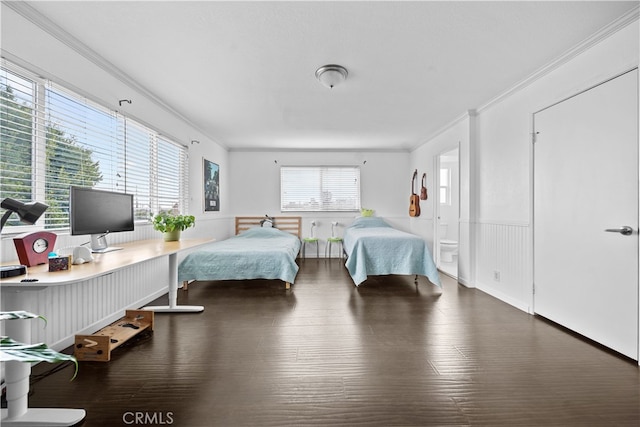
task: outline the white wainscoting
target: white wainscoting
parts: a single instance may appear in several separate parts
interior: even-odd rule
[[[533,296],[532,289],[532,247],[531,226],[527,223],[511,223],[496,221],[479,221],[474,224],[475,232],[475,238],[476,287],[481,290],[499,299],[524,311],[531,313]]]
[[[97,278],[68,285],[52,287],[37,291],[28,291],[28,304],[23,307],[11,307],[12,299],[10,291],[2,290],[1,310],[15,310],[20,309],[43,315],[47,320],[46,327],[44,321],[32,320],[32,342],[44,342],[55,350],[62,350],[73,344],[75,334],[90,334],[122,317],[126,309],[138,309],[168,292],[168,261],[167,256],[135,265]],[[226,217],[216,217],[198,219],[196,227],[183,232],[183,238],[211,237],[221,240],[227,237],[232,229],[233,219]],[[113,246],[135,240],[160,239],[159,233],[149,225],[141,225],[133,232],[109,234],[109,244]],[[87,240],[87,236],[70,236],[65,233],[59,233],[56,248],[78,245]],[[5,262],[11,262],[16,256],[12,239],[8,237],[2,240]],[[189,252],[185,251],[179,254],[179,261]]]
[[[474,223],[473,225],[468,219],[459,219],[459,226],[458,249],[458,282],[468,287],[476,287],[474,279],[472,257],[473,251],[471,250],[473,243],[471,238]]]
[[[27,304],[22,304],[22,309],[45,316],[47,322],[36,320],[30,321],[32,342],[44,342],[58,351],[72,345],[76,334],[89,334],[119,319],[126,309],[136,309],[150,302],[168,292],[168,259],[164,257],[139,264],[93,279],[62,286],[55,286],[35,291],[21,291],[23,300],[27,300]],[[14,307],[12,291],[3,289],[3,310],[15,310],[21,307]]]

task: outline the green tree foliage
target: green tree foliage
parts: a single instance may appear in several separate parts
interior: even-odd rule
[[[49,207],[46,213],[45,227],[50,228],[57,228],[68,224],[68,212],[69,186],[74,185],[93,187],[103,179],[99,163],[92,160],[92,151],[81,146],[74,135],[67,135],[54,124],[46,123],[45,128],[46,141],[45,152],[45,202]],[[11,87],[4,83],[0,88],[0,133],[1,139],[0,162],[0,198],[8,197],[23,201],[33,200],[32,170],[34,113],[28,103],[22,102],[15,96]],[[17,221],[12,218],[13,222],[17,226]]]
[[[32,160],[32,149],[31,145],[33,128],[32,109],[27,105],[22,105],[17,102],[11,87],[3,85],[0,89],[0,137],[1,141],[0,160],[0,198],[10,197],[19,200],[32,200],[31,166]]]
[[[81,147],[74,136],[68,137],[60,130],[54,126],[47,126],[46,135],[46,167],[47,171],[46,192],[46,202],[49,206],[46,224],[47,228],[56,228],[68,222],[68,211],[69,189],[70,185],[92,187],[102,180],[99,162],[93,162],[91,158],[92,151]]]

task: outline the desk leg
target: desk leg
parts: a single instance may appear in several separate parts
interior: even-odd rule
[[[204,306],[189,306],[183,305],[181,306],[177,305],[178,278],[177,269],[177,253],[173,253],[168,256],[169,260],[169,291],[168,293],[169,305],[165,306],[149,306],[143,307],[144,310],[148,310],[160,313],[200,312],[204,311]]]
[[[28,408],[29,377],[31,370],[31,364],[12,361],[6,363],[7,408],[2,410],[0,424],[5,427],[22,426],[26,427],[49,426],[72,426],[77,424],[85,418],[86,414],[84,409]],[[5,331],[7,335],[16,341],[31,344],[31,332],[29,320],[24,319],[5,320]],[[3,297],[9,299],[5,311],[23,310],[25,306],[21,303],[22,299],[27,297],[28,292],[12,292],[3,293]]]

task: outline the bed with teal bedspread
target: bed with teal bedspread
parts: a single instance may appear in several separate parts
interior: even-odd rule
[[[362,217],[356,219],[352,224],[346,227],[343,238],[345,251],[347,255],[346,266],[356,286],[365,281],[368,276],[387,275],[415,275],[426,276],[432,284],[441,286],[438,272],[425,240],[416,235],[401,231],[392,227],[380,217]]]
[[[300,239],[289,232],[280,230],[276,228],[266,228],[256,227],[247,230],[228,239],[212,243],[186,256],[178,266],[178,280],[182,282],[194,280],[203,281],[222,280],[278,279],[285,282],[288,288],[289,284],[293,284],[298,271],[296,259],[300,249]]]

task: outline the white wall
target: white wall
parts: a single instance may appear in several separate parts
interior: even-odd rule
[[[87,60],[86,53],[63,34],[53,36],[3,5],[1,18],[2,56],[12,62],[64,86],[104,106],[141,122],[189,148],[190,196],[189,213],[196,215],[196,227],[185,231],[184,237],[207,236],[220,239],[228,236],[231,221],[228,217],[229,199],[228,154],[225,147],[206,137],[187,120],[145,91],[143,87],[121,74],[114,74],[109,63],[101,59]],[[94,279],[77,284],[57,287],[35,292],[29,306],[23,308],[46,316],[50,326],[45,333],[34,325],[33,340],[43,340],[59,350],[69,345],[76,333],[90,333],[115,320],[128,308],[137,308],[166,293],[168,288],[166,259],[138,265],[116,274]],[[204,213],[202,205],[203,157],[220,164],[221,174],[221,212]],[[150,225],[136,226],[135,232],[115,233],[109,236],[110,245],[136,240],[162,238]],[[10,262],[18,259],[11,235],[3,234],[0,247],[0,262]],[[66,232],[58,232],[56,249],[79,245],[87,240],[87,236],[71,236]],[[82,287],[86,306],[91,308],[78,315],[74,304],[80,304],[74,289],[77,285]],[[132,99],[132,104],[117,105],[119,99]],[[201,144],[191,144],[191,140],[198,140]],[[68,321],[71,315],[75,321]]]
[[[189,148],[190,198],[189,213],[196,215],[196,228],[188,230],[184,235],[209,235],[215,238],[226,238],[229,220],[224,217],[228,206],[227,150],[221,145],[205,136],[188,122],[145,91],[140,82],[133,82],[125,75],[117,75],[106,60],[99,58],[90,60],[82,54],[89,54],[71,38],[60,33],[55,37],[7,7],[2,6],[2,56],[14,63],[73,90],[104,106],[141,122]],[[221,213],[204,213],[202,205],[202,157],[220,164],[221,173]],[[159,237],[142,225],[135,232],[109,236],[111,243]],[[0,259],[5,262],[17,259],[11,239],[5,236],[2,242]],[[58,233],[58,247],[74,246],[86,240],[82,237],[72,237],[65,233]],[[130,99],[133,103],[119,106],[118,101],[122,99]],[[192,145],[191,140],[201,141]]]
[[[233,151],[229,154],[230,204],[233,208],[232,216],[239,215],[261,216],[267,214],[273,216],[282,215],[303,216],[303,236],[310,235],[310,220],[317,220],[316,236],[323,239],[331,235],[331,221],[340,222],[338,234],[342,235],[344,226],[350,224],[357,212],[339,213],[280,213],[280,166],[305,165],[323,166],[328,165],[346,165],[361,166],[361,195],[362,207],[376,210],[375,215],[388,219],[392,224],[404,229],[408,229],[408,213],[412,171],[409,166],[409,155],[405,152],[355,152],[333,151],[304,152],[298,151]],[[324,242],[321,241],[320,254],[324,254]]]
[[[479,109],[476,116],[456,123],[413,152],[413,164],[426,163],[445,147],[459,140],[461,144],[461,230],[460,243],[461,283],[470,284],[523,310],[531,312],[533,299],[532,218],[532,170],[531,119],[534,112],[639,65],[639,28],[637,17],[635,21],[601,40],[545,73],[540,74],[512,92]],[[469,251],[465,249],[464,223],[469,220]],[[500,272],[500,280],[496,280],[495,272]]]
[[[473,136],[471,130],[475,119],[472,112],[462,117],[445,130],[412,152],[411,157],[411,167],[419,169],[420,177],[423,172],[427,172],[427,187],[431,195],[426,202],[421,200],[421,217],[411,218],[411,231],[424,237],[431,243],[432,254],[436,252],[433,246],[435,227],[435,209],[436,173],[436,157],[441,153],[459,147],[459,166],[460,170],[459,203],[458,270],[458,281],[470,287],[474,286],[472,269],[471,242],[470,225],[473,219],[471,205],[472,192],[470,175],[472,166],[471,159],[472,146],[470,142]]]

